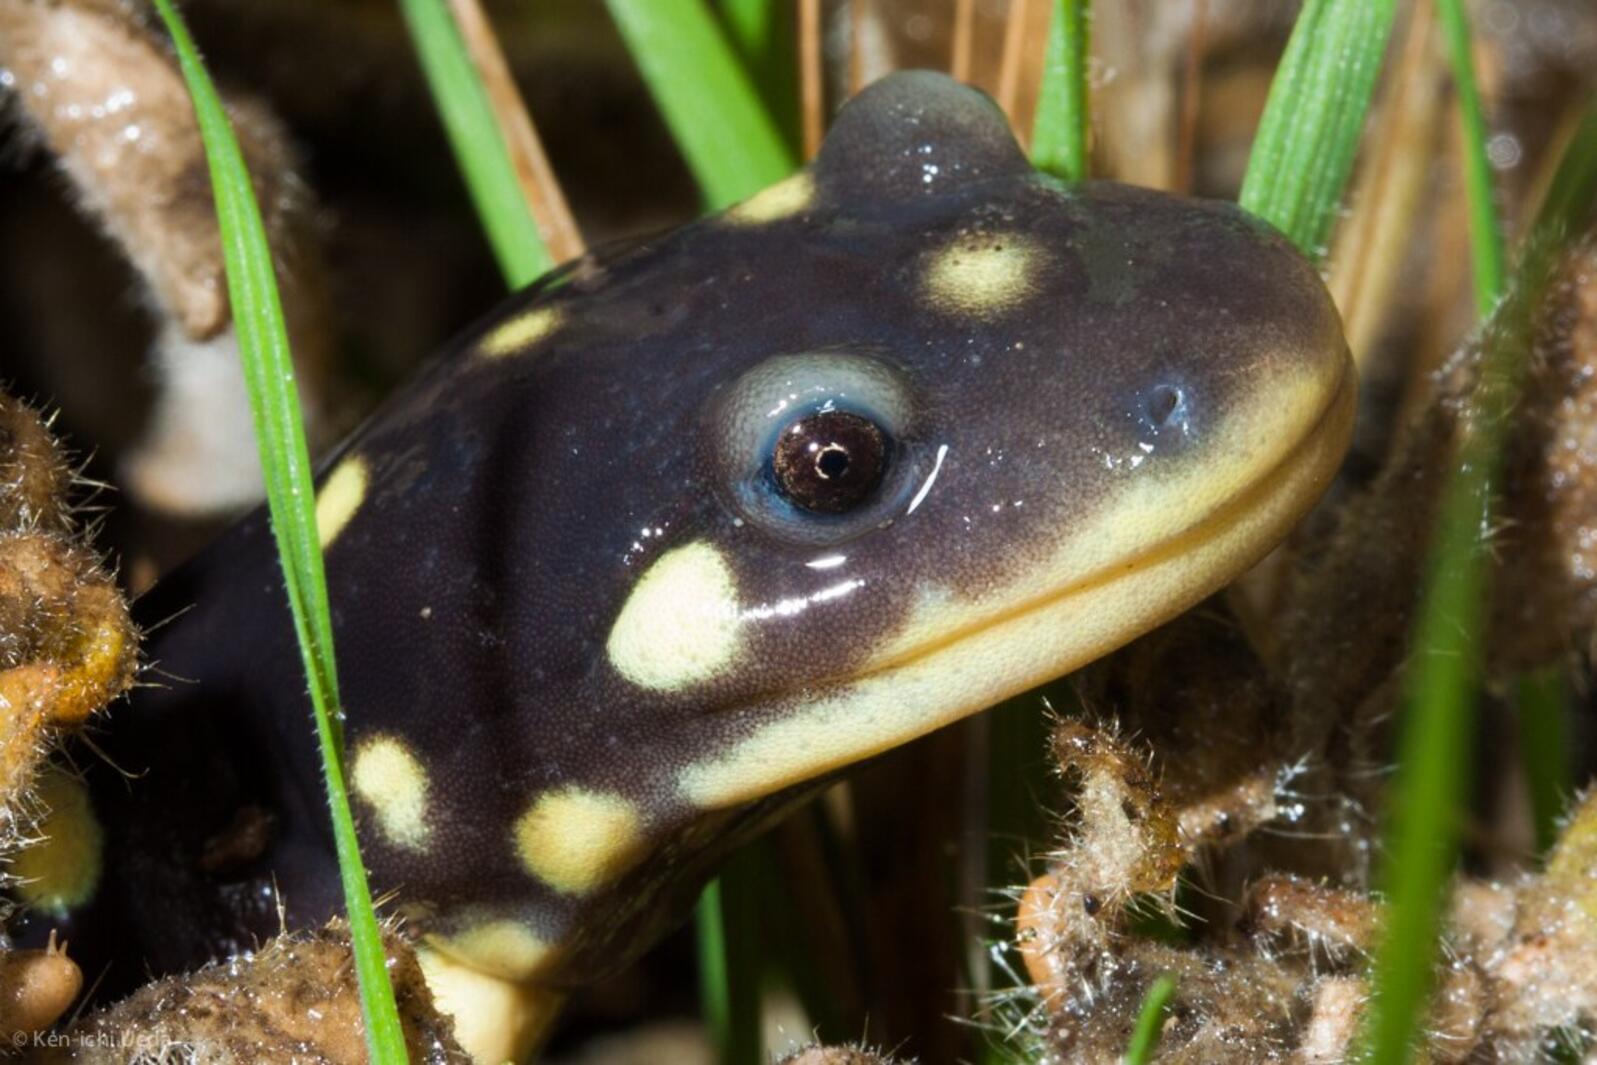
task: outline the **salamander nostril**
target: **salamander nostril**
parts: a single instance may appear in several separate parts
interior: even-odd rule
[[[1166,378],[1144,386],[1130,402],[1127,416],[1133,424],[1137,445],[1145,454],[1157,449],[1166,453],[1185,447],[1194,434],[1194,397],[1183,384]]]
[[[1182,393],[1177,387],[1166,385],[1159,385],[1152,389],[1146,401],[1146,410],[1150,423],[1156,428],[1162,428],[1170,424],[1174,416],[1182,405]]]

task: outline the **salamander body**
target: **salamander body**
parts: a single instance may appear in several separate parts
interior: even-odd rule
[[[988,99],[935,74],[906,74],[876,84],[844,109],[814,165],[745,203],[619,255],[580,261],[505,303],[384,408],[329,461],[317,495],[347,720],[348,774],[372,883],[420,936],[429,973],[451,1009],[488,987],[570,986],[613,971],[678,919],[722,853],[830,773],[1089,662],[1225,585],[1278,541],[1325,487],[1347,443],[1354,385],[1336,313],[1311,264],[1240,209],[1109,184],[1066,185],[1032,170]],[[93,812],[104,830],[103,871],[72,932],[77,948],[109,936],[131,977],[183,968],[276,931],[279,897],[293,927],[335,914],[342,904],[299,656],[265,514],[251,516],[141,604],[155,629],[146,650],[162,681],[115,711],[101,747],[132,778],[98,767],[91,774]]]

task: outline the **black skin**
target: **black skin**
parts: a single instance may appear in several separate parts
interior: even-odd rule
[[[695,810],[674,788],[675,772],[777,717],[802,713],[809,692],[839,685],[903,623],[925,578],[965,595],[1015,579],[1053,536],[1113,493],[1125,477],[1103,470],[1102,452],[1146,444],[1151,470],[1205,462],[1203,428],[1300,352],[1321,349],[1336,320],[1313,269],[1281,239],[1234,208],[1101,183],[1069,188],[1032,172],[991,101],[939,75],[888,78],[845,109],[814,167],[815,199],[796,215],[761,223],[702,220],[606,262],[584,262],[508,300],[343,446],[372,464],[363,506],[327,552],[327,569],[351,749],[376,732],[402,737],[426,766],[435,797],[433,843],[423,855],[389,845],[357,803],[374,891],[395,891],[415,930],[452,932],[466,911],[512,917],[567,947],[555,983],[582,983],[622,965],[675,921],[726,849],[809,788],[720,811]],[[106,829],[105,877],[92,903],[63,924],[90,973],[110,959],[110,989],[192,966],[276,933],[281,905],[289,928],[314,925],[342,907],[303,675],[265,516],[256,512],[138,604],[154,686],[114,709],[96,743],[125,774],[86,754],[94,806]],[[640,574],[665,551],[693,541],[715,545],[734,572],[740,603],[776,603],[837,580],[804,565],[825,549],[773,531],[739,510],[739,476],[715,450],[717,398],[767,357],[837,351],[880,360],[902,379],[911,406],[886,471],[844,506],[848,549],[850,572],[869,580],[869,592],[750,627],[733,667],[680,691],[643,691],[618,674],[603,654],[607,635]],[[649,853],[612,885],[578,898],[528,876],[505,841],[528,797],[572,782],[628,797],[646,816]],[[974,314],[929,302],[923,283],[928,252],[960,239],[976,248],[1020,234],[1040,250],[1032,291],[1000,314]],[[475,347],[494,327],[537,305],[560,308],[561,326],[527,353],[485,360]],[[903,492],[924,480],[938,446],[948,450],[931,503],[906,516]],[[980,504],[1002,497],[1029,503],[996,515]],[[1173,388],[1183,397],[1181,426],[1168,425]],[[64,922],[38,915],[24,937]]]

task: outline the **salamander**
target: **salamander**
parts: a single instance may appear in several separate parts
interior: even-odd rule
[[[1327,486],[1348,442],[1355,382],[1337,313],[1314,268],[1278,234],[1236,207],[1107,183],[1065,184],[1032,169],[991,100],[938,74],[902,73],[879,82],[842,109],[814,164],[742,204],[617,254],[580,259],[507,301],[384,406],[327,463],[316,495],[346,715],[347,773],[372,883],[417,936],[430,983],[479,1057],[519,1053],[537,1025],[541,989],[571,987],[612,972],[678,920],[723,853],[839,770],[1076,668],[1170,618],[1232,580],[1278,542]],[[339,912],[341,895],[301,665],[267,519],[256,512],[144,599],[154,682],[112,713],[80,807],[96,860],[32,920],[69,927],[78,951],[112,940],[124,978],[182,969],[265,937]]]

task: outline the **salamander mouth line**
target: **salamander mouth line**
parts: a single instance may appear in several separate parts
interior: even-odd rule
[[[1293,480],[1288,475],[1316,448],[1327,432],[1335,432],[1351,411],[1355,397],[1354,370],[1345,362],[1335,390],[1312,424],[1283,456],[1244,488],[1190,524],[1133,555],[1089,572],[1073,581],[1018,602],[1001,613],[959,626],[851,677],[840,679],[840,684],[854,683],[926,660],[981,633],[1054,606],[1066,600],[1103,587],[1171,559],[1194,553],[1204,545],[1213,543],[1227,530],[1234,527],[1242,516],[1256,513],[1263,502],[1274,497],[1277,484]],[[1334,465],[1325,471],[1324,481],[1328,482],[1335,469]]]

